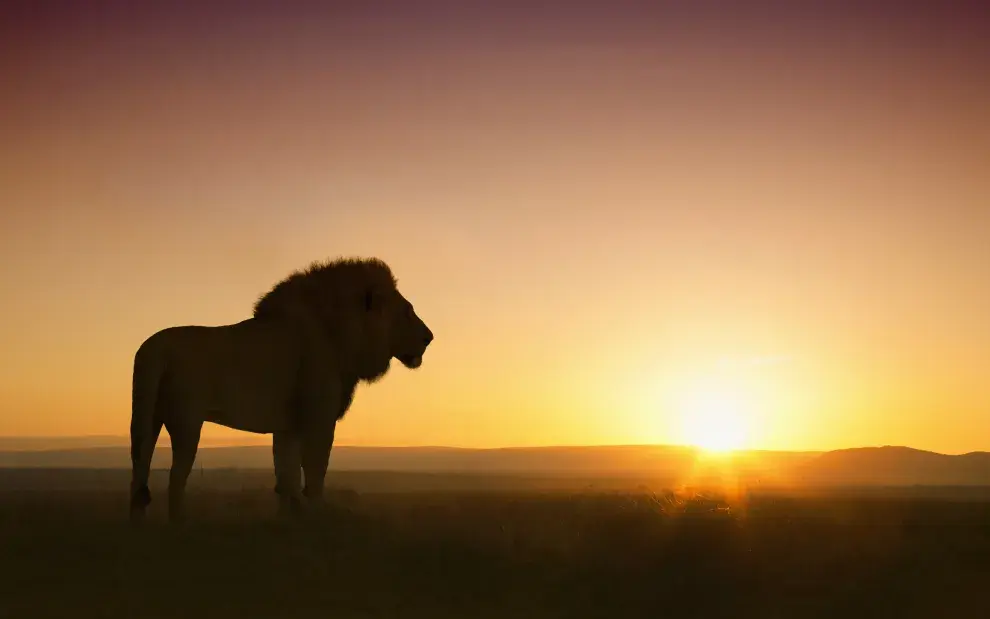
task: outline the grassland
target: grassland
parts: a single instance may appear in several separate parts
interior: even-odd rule
[[[126,471],[0,471],[0,617],[215,617],[512,617],[927,617],[980,616],[990,605],[990,498],[974,490],[933,499],[918,493],[753,494],[726,501],[710,495],[673,494],[618,480],[582,487],[519,479],[467,480],[449,476],[335,473],[327,511],[293,526],[275,521],[270,472],[208,472],[191,482],[189,522],[177,528],[164,524],[164,474],[154,476],[152,519],[139,531],[126,524]]]

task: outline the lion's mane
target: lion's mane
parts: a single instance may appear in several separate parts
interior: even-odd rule
[[[333,260],[312,262],[308,267],[293,272],[275,285],[258,299],[254,307],[254,318],[262,321],[279,320],[297,325],[315,342],[322,342],[331,348],[336,364],[346,379],[374,381],[386,373],[392,355],[388,335],[389,305],[398,300],[397,282],[389,266],[378,258],[338,258]]]

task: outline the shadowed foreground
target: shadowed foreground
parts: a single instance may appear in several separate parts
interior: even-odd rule
[[[462,492],[331,492],[329,512],[300,525],[284,526],[273,521],[272,491],[258,483],[228,484],[225,490],[206,482],[190,490],[190,522],[178,528],[165,525],[159,498],[143,531],[126,524],[127,492],[63,489],[48,496],[9,482],[0,487],[0,562],[5,593],[0,599],[0,616],[32,617],[516,617],[719,616],[748,617],[953,616],[987,607],[983,590],[990,581],[990,500],[936,500],[905,497],[756,497],[730,511],[710,511],[717,503],[671,501],[650,492]]]

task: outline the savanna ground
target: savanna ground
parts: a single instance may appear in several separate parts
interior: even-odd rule
[[[668,494],[617,482],[590,489],[556,488],[544,481],[333,472],[327,512],[291,527],[275,522],[271,472],[197,472],[190,484],[189,522],[176,528],[163,524],[165,472],[156,472],[152,480],[153,503],[146,526],[137,531],[126,523],[126,471],[70,471],[0,470],[0,617],[129,617],[247,617],[503,617],[925,617],[990,616],[990,499],[985,492],[943,492],[942,498],[924,498],[916,492],[752,495],[726,503],[685,493]]]

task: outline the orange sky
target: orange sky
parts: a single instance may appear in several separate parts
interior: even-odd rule
[[[24,9],[0,21],[0,210],[0,350],[0,435],[127,434],[132,354],[145,336],[169,324],[226,324],[246,317],[256,296],[288,272],[314,259],[344,254],[380,255],[437,336],[419,372],[396,367],[382,383],[361,389],[337,436],[341,444],[476,446],[680,442],[688,394],[742,385],[749,447],[817,449],[896,443],[951,453],[990,448],[990,49],[986,11],[874,12],[833,9],[824,13],[636,9],[628,1],[570,10],[562,0],[525,9],[316,9],[301,4],[240,11],[186,8]]]

